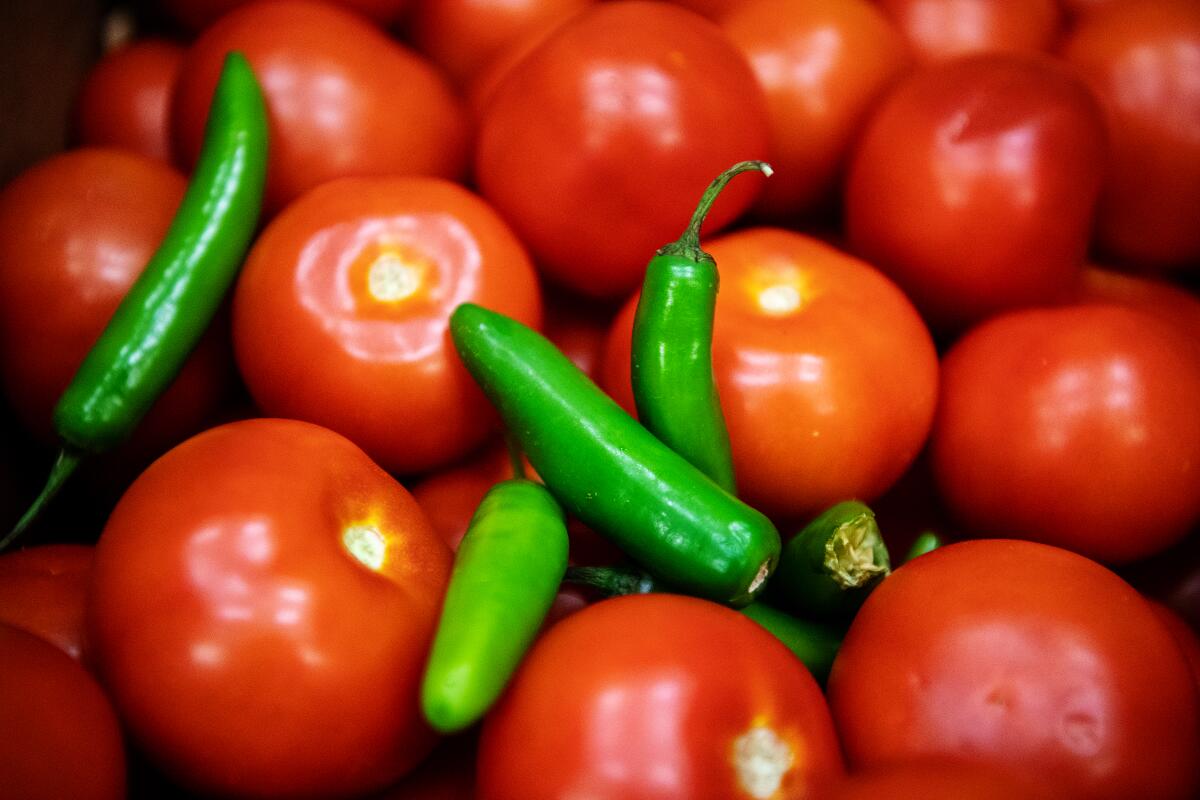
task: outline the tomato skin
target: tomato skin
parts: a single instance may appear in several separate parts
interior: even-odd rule
[[[734,762],[737,739],[756,727],[770,742],[791,748],[794,759],[779,788],[780,796],[801,797],[842,774],[841,757],[820,689],[798,660],[754,622],[725,607],[694,598],[663,594],[619,597],[591,605],[555,625],[534,645],[503,698],[483,722],[478,765],[478,796],[484,800],[559,798],[578,793],[591,799],[653,800],[767,797],[740,789]]]
[[[59,544],[33,547],[0,555],[0,623],[20,628],[36,635],[55,645],[76,660],[80,660],[84,650],[84,611],[94,552],[91,546]]]
[[[466,156],[466,113],[445,79],[431,64],[355,14],[323,3],[287,0],[252,4],[235,10],[206,30],[187,52],[173,100],[172,132],[176,156],[184,164],[193,165],[199,152],[208,108],[226,52],[239,49],[249,61],[263,89],[270,122],[269,166],[263,207],[271,214],[306,190],[331,179],[352,175],[431,175],[454,179],[462,174]]]
[[[232,10],[252,3],[255,0],[163,0],[162,5],[166,7],[171,15],[193,31],[201,31]],[[381,24],[388,24],[400,19],[412,5],[411,0],[327,0],[332,4],[364,15]]]
[[[417,689],[452,557],[409,494],[347,439],[323,428],[294,420],[255,419],[212,428],[166,454],[138,478],[117,505],[97,545],[88,622],[90,651],[125,723],[152,759],[175,779],[202,792],[239,796],[348,796],[387,786],[422,760],[435,740],[420,716]],[[350,529],[379,546],[377,568],[352,556],[344,537]]]
[[[1115,260],[1153,270],[1186,270],[1195,273],[1200,262],[1200,230],[1194,221],[1200,217],[1200,100],[1200,84],[1195,77],[1200,58],[1200,6],[1188,0],[1178,2],[1114,3],[1089,14],[1077,24],[1061,48],[1061,56],[1085,78],[1103,103],[1109,125],[1111,143],[1109,171],[1099,205],[1096,229],[1098,242]]]
[[[841,176],[845,158],[864,118],[884,91],[906,70],[912,60],[902,36],[878,8],[865,0],[841,0],[819,3],[797,3],[790,0],[758,0],[738,6],[721,20],[722,27],[745,54],[767,96],[771,138],[769,161],[776,171],[764,187],[755,209],[777,219],[809,212],[829,196]]]
[[[922,447],[933,419],[939,369],[933,343],[916,310],[893,283],[869,265],[809,236],[777,228],[750,228],[706,241],[704,247],[716,260],[722,278],[714,317],[713,370],[730,436],[739,491],[746,501],[769,515],[789,521],[805,520],[836,502],[850,498],[875,499],[900,477]],[[637,298],[630,300],[614,322],[603,365],[603,385],[631,414],[634,408],[630,385],[629,344]],[[771,306],[772,302],[796,303],[795,307]]]
[[[253,397],[266,414],[304,419],[332,428],[354,440],[386,468],[401,473],[420,472],[459,458],[484,442],[496,426],[495,414],[457,357],[447,332],[449,315],[460,302],[477,302],[538,328],[541,320],[540,294],[534,270],[519,240],[483,200],[460,186],[434,178],[346,178],[318,187],[288,207],[269,225],[252,248],[235,291],[233,329],[236,358]],[[390,268],[411,285],[371,283]]]
[[[1144,797],[1193,798],[1200,784],[1195,754],[1200,746],[1200,723],[1195,686],[1179,648],[1139,595],[1115,575],[1094,562],[1062,549],[1024,541],[986,540],[947,545],[898,568],[868,598],[849,629],[830,676],[828,696],[849,762],[859,770],[924,757],[944,756],[1020,771],[1066,800]]]
[[[133,42],[109,53],[94,66],[86,77],[76,105],[77,126],[80,140],[84,145],[121,147],[167,162],[171,160],[169,129],[169,111],[171,94],[183,60],[184,47],[168,40],[151,38]]]
[[[971,54],[990,52],[1033,52],[1049,50],[1059,32],[1063,15],[1057,0],[878,0],[880,7],[904,34],[917,58],[924,62],[942,61]]]
[[[121,732],[115,712],[98,684],[80,665],[51,643],[23,630],[0,623],[0,729],[9,733],[0,754],[0,783],[6,796],[26,800],[120,800],[125,797],[126,773]]]
[[[849,167],[845,201],[846,227],[851,249],[893,276],[935,328],[958,328],[1004,309],[1049,301],[1068,290],[1083,267],[1105,159],[1104,120],[1086,85],[1049,58],[993,55],[966,58],[920,70],[898,85],[869,121]]]
[[[1200,298],[1180,286],[1149,277],[1123,273],[1102,267],[1091,266],[1084,270],[1079,288],[1070,301],[1078,303],[1103,303],[1124,305],[1150,314],[1175,327],[1187,336],[1200,348]]]
[[[636,287],[648,260],[657,248],[679,236],[707,183],[735,162],[767,156],[766,102],[746,61],[716,25],[688,11],[660,3],[623,0],[599,4],[564,23],[507,74],[487,101],[479,126],[475,165],[481,193],[509,220],[548,279],[593,297],[623,297]],[[750,203],[761,182],[750,175],[729,185],[708,217],[708,231],[727,224]]]
[[[952,760],[930,759],[896,764],[873,769],[851,775],[828,796],[826,800],[966,800],[1055,800],[1055,796],[1032,782],[1020,780],[1004,771]]]
[[[1182,539],[1200,518],[1200,364],[1193,344],[1175,330],[1144,313],[1116,306],[1089,305],[1011,312],[986,322],[962,338],[943,359],[941,400],[931,439],[932,464],[941,495],[975,534],[1007,534],[1058,545],[1110,563],[1122,563],[1151,555]]]

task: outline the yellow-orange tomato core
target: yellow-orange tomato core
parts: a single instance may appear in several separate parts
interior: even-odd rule
[[[793,267],[774,268],[764,267],[752,272],[745,280],[743,285],[757,310],[768,316],[775,317],[787,316],[798,311],[811,299],[812,289],[809,282],[801,272]]]

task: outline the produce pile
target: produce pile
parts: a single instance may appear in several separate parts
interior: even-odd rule
[[[0,796],[18,798],[211,797],[538,800],[799,800],[1005,798],[1188,800],[1200,792],[1200,5],[1187,0],[164,0],[111,13],[128,24],[81,83],[67,150],[31,165],[0,188],[0,729]]]

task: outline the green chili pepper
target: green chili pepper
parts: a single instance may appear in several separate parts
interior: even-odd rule
[[[209,324],[238,271],[257,226],[267,166],[267,116],[261,90],[246,59],[237,52],[228,54],[211,104],[199,161],[182,201],[161,244],[127,294],[60,399],[54,411],[54,426],[63,446],[43,491],[0,545],[0,551],[21,534],[74,471],[85,455],[102,452],[124,441],[176,375]]]
[[[715,179],[705,191],[685,232],[678,240],[659,249],[648,264],[633,326],[631,370],[632,387],[639,419],[648,430],[732,494],[736,490],[729,438],[713,378],[711,348],[713,321],[719,279],[715,260],[699,246],[699,229],[718,194],[735,175],[757,169],[769,176],[773,170],[762,161],[745,161],[735,165]]]
[[[779,606],[804,617],[831,621],[845,619],[854,613],[877,583],[890,573],[889,555],[872,510],[860,501],[844,501],[828,509],[812,521],[785,545],[777,572],[771,586],[772,595]]]
[[[905,557],[904,564],[920,556],[924,555],[942,546],[943,542],[936,532],[931,530],[922,532],[914,541]]]
[[[458,549],[422,686],[421,698],[424,715],[434,728],[446,734],[461,730],[480,719],[500,695],[538,631],[554,599],[567,564],[568,538],[563,512],[549,492],[539,483],[520,478],[504,481],[493,487],[481,502]]]
[[[775,527],[764,515],[733,497],[641,426],[593,383],[544,337],[514,320],[473,304],[462,304],[453,313],[449,327],[460,357],[497,409],[541,478],[569,513],[612,540],[633,559],[661,579],[689,593],[734,605],[746,605],[762,590],[778,559],[780,540]]]
[[[740,609],[743,614],[756,622],[779,640],[801,660],[819,683],[824,684],[841,643],[841,637],[837,631],[824,625],[799,619],[761,601],[755,601]],[[565,582],[591,587],[606,597],[666,591],[670,591],[647,573],[639,569],[624,567],[568,567],[565,576]]]

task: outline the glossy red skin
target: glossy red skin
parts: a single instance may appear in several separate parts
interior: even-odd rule
[[[1181,286],[1150,277],[1127,274],[1104,268],[1091,266],[1085,269],[1078,290],[1071,298],[1071,302],[1113,303],[1124,305],[1150,314],[1174,326],[1200,346],[1200,298]]]
[[[913,306],[892,282],[868,264],[811,237],[778,228],[751,228],[716,238],[703,245],[716,261],[722,278],[714,318],[713,372],[729,431],[739,493],[747,502],[776,519],[805,520],[838,501],[854,497],[869,501],[882,494],[902,475],[922,447],[932,422],[937,394],[937,356],[930,336]],[[630,337],[637,300],[632,298],[615,320],[605,356],[602,385],[629,411],[634,409],[630,384]],[[774,314],[760,306],[760,293],[773,287],[795,288],[802,303],[792,311]]]
[[[849,167],[845,201],[846,226],[851,249],[876,264],[898,282],[934,327],[960,328],[1001,310],[1049,301],[1067,291],[1082,270],[1105,161],[1105,137],[1101,111],[1084,83],[1049,58],[996,55],[971,57],[924,69],[899,84],[869,120]]]
[[[162,4],[172,16],[194,31],[201,31],[232,10],[252,3],[255,0],[163,0]],[[412,0],[326,0],[332,5],[336,5],[365,16],[380,24],[389,24],[401,18],[412,5]]]
[[[126,779],[125,756],[117,717],[99,685],[79,664],[54,645],[24,630],[0,623],[0,729],[8,734],[0,751],[0,786],[5,796],[25,800],[120,800],[125,797]]]
[[[797,3],[790,0],[756,0],[740,5],[722,18],[721,26],[744,53],[766,94],[771,136],[768,160],[776,171],[766,183],[754,208],[772,218],[787,219],[810,212],[828,200],[840,180],[846,156],[866,117],[883,93],[909,68],[911,59],[906,42],[880,9],[866,0],[837,0],[819,3]]]
[[[28,631],[57,646],[74,659],[80,660],[84,650],[84,618],[87,590],[93,559],[93,548],[89,546],[60,544],[33,547],[0,555],[0,622]]]
[[[238,796],[350,796],[385,787],[410,770],[429,752],[435,740],[419,713],[418,687],[452,557],[409,494],[351,442],[326,429],[294,420],[255,419],[217,427],[191,439],[158,460],[131,486],[112,514],[97,546],[88,623],[90,651],[127,727],[156,764],[182,784],[204,793]],[[342,542],[345,527],[370,524],[383,539],[384,557],[378,570],[356,560]]]
[[[262,86],[268,111],[270,145],[264,208],[271,214],[310,188],[334,178],[365,175],[427,175],[456,179],[465,166],[467,127],[464,107],[436,67],[357,15],[330,5],[304,0],[253,3],[229,13],[205,31],[187,52],[172,106],[172,133],[177,159],[191,166],[199,154],[208,108],[227,50],[239,50],[246,56]]]
[[[941,399],[930,445],[933,467],[940,492],[954,512],[975,534],[1008,534],[1065,547],[1109,563],[1124,563],[1151,555],[1182,539],[1200,518],[1200,364],[1193,344],[1172,328],[1142,312],[1117,306],[1088,305],[1012,312],[980,325],[957,343],[943,359]]]
[[[84,81],[76,106],[78,136],[81,143],[87,145],[120,147],[167,162],[171,160],[169,117],[171,94],[183,60],[184,46],[168,40],[151,38],[133,42],[107,54],[90,70]]]
[[[905,37],[917,58],[924,62],[942,61],[973,54],[997,52],[1033,52],[1050,50],[1062,26],[1062,13],[1057,0],[877,0],[882,11],[890,17]]]
[[[1200,5],[1188,0],[1149,3],[1113,3],[1085,16],[1074,28],[1061,47],[1061,56],[1087,80],[1106,109],[1111,139],[1110,164],[1096,222],[1096,241],[1114,260],[1154,270],[1181,270],[1196,273],[1200,258],[1200,182],[1200,85],[1195,76],[1200,58]]]
[[[147,157],[110,148],[83,148],[55,156],[29,169],[0,191],[0,366],[8,398],[18,418],[38,439],[53,442],[52,410],[78,367],[165,234],[185,189],[185,179],[169,166]],[[134,439],[134,450],[156,454],[196,430],[221,407],[231,385],[232,367],[226,331],[214,327],[186,363],[178,377],[143,420]]]
[[[733,762],[735,740],[753,727],[767,727],[793,752],[794,760],[775,796],[803,797],[842,774],[841,757],[823,696],[803,665],[762,628],[730,609],[697,598],[660,594],[619,597],[594,604],[553,626],[532,648],[502,699],[485,720],[480,743],[478,788],[480,800],[538,800],[579,795],[594,800],[710,800],[732,800],[753,797],[739,788]]]
[[[536,275],[525,250],[508,227],[484,201],[461,186],[434,178],[389,178],[348,178],[318,187],[287,208],[263,231],[248,257],[234,295],[233,332],[238,365],[257,404],[266,414],[310,420],[346,434],[388,470],[409,475],[449,463],[482,444],[497,426],[494,412],[459,360],[448,334],[449,315],[460,302],[475,302],[539,328],[542,308]],[[417,285],[406,299],[386,300],[371,291],[370,274],[380,258],[394,257],[420,271]]]
[[[1200,720],[1196,688],[1179,648],[1139,595],[1114,574],[1082,556],[1037,543],[1009,540],[984,540],[947,545],[895,570],[868,598],[849,629],[831,673],[827,694],[848,760],[853,768],[864,769],[926,757],[949,757],[1021,772],[1063,799],[1104,800],[1135,797],[1190,798],[1200,787]]]
[[[1019,779],[1005,771],[957,761],[941,759],[930,759],[886,766],[851,775],[828,795],[824,800],[1055,800],[1054,795],[1031,781]]]
[[[475,154],[476,175],[481,192],[510,221],[548,279],[592,297],[624,297],[639,284],[646,264],[657,248],[679,237],[707,184],[734,162],[767,156],[766,102],[746,61],[716,25],[690,12],[664,3],[625,0],[602,3],[570,19],[509,72],[496,88],[482,113]],[[707,219],[708,232],[727,224],[749,205],[763,178],[745,175],[727,187]]]
[[[1147,602],[1155,615],[1168,629],[1178,644],[1186,660],[1196,686],[1200,690],[1200,638],[1195,630],[1178,614],[1168,606],[1156,600],[1147,598]]]

